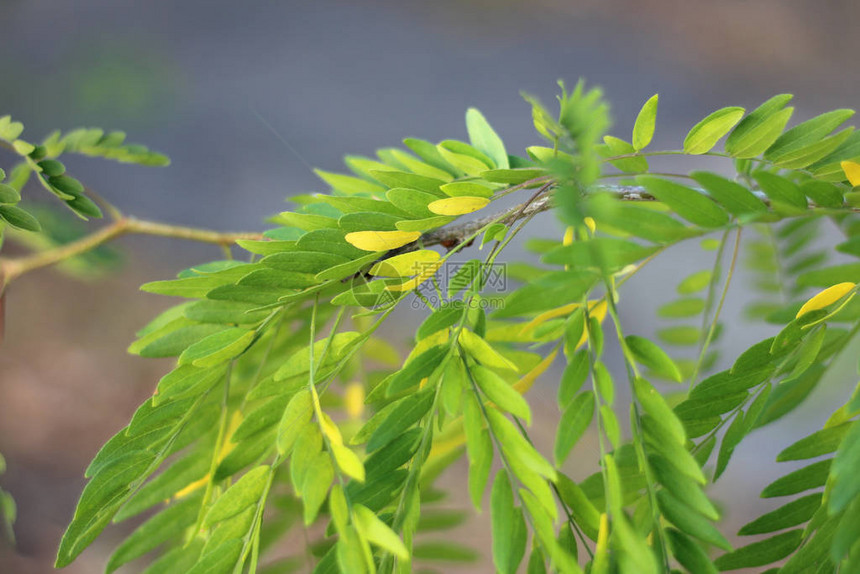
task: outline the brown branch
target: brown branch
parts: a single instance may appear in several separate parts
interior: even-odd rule
[[[68,259],[87,252],[111,240],[123,235],[140,234],[182,239],[225,246],[229,246],[241,239],[261,240],[264,236],[259,233],[225,233],[203,229],[172,225],[127,217],[122,217],[111,224],[78,240],[56,248],[14,259],[0,259],[0,289],[25,273],[38,269],[54,265]]]
[[[519,220],[553,208],[552,195],[544,195],[535,199],[517,205],[507,210],[495,214],[459,224],[432,230],[422,235],[419,242],[425,246],[440,245],[451,246],[456,245],[472,235],[485,226],[500,219],[509,225]],[[596,190],[615,192],[620,200],[637,201],[653,201],[655,198],[646,192],[643,187],[635,186],[602,186]]]

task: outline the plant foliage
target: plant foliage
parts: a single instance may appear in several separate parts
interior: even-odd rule
[[[69,565],[111,523],[147,517],[109,558],[107,573],[137,559],[143,572],[288,572],[312,566],[314,572],[408,572],[477,558],[477,552],[443,535],[466,515],[438,505],[445,495],[434,483],[440,474],[463,455],[469,460],[466,490],[476,510],[491,514],[493,563],[499,572],[652,573],[681,569],[695,574],[752,567],[784,572],[860,571],[860,400],[855,389],[817,432],[784,448],[777,460],[806,464],[764,487],[762,497],[779,497],[781,506],[744,526],[738,535],[759,537],[736,548],[720,528],[721,511],[706,492],[730,464],[733,452],[748,434],[793,412],[846,352],[860,327],[860,224],[856,186],[860,184],[860,136],[844,125],[853,111],[832,111],[788,128],[790,95],[777,95],[749,113],[739,106],[716,110],[694,126],[674,150],[651,150],[659,97],[646,101],[628,140],[609,135],[609,109],[600,91],[578,84],[572,92],[562,87],[557,114],[526,94],[537,132],[546,141],[514,156],[478,110],[466,113],[467,141],[409,139],[372,157],[347,156],[348,174],[317,172],[329,190],[293,197],[296,209],[274,216],[263,238],[237,241],[245,256],[201,264],[141,289],[181,300],[139,331],[129,351],[143,357],[175,357],[175,365],[126,425],[102,447],[85,473],[89,480],[58,551],[57,567]],[[33,144],[20,139],[21,124],[2,118],[0,136],[22,160],[0,188],[0,216],[10,228],[38,232],[38,219],[17,205],[24,182],[31,177],[83,218],[102,214],[80,182],[65,174],[60,153],[78,153],[146,164],[164,164],[166,159],[139,146],[124,146],[122,134],[83,129]],[[658,309],[658,342],[626,330],[619,317],[627,278],[674,245],[696,239],[712,264],[677,280],[677,298]],[[758,296],[748,309],[750,318],[771,324],[774,333],[719,369],[720,311],[740,257],[750,266]],[[561,238],[528,242],[535,259],[509,267],[511,275],[529,280],[500,297],[489,289],[502,252],[538,212],[552,207],[568,230]],[[529,438],[531,386],[556,363],[564,365],[558,387],[558,424],[553,452],[541,452]],[[429,306],[405,357],[376,333],[404,299]],[[564,465],[587,432],[598,438],[599,456],[585,481],[570,479]],[[717,170],[674,174],[653,172],[651,165],[665,156],[709,156]],[[609,346],[618,346],[624,361],[620,375],[609,368]],[[820,226],[838,227],[838,245],[824,248]],[[491,204],[516,193],[524,203],[495,213]],[[628,411],[615,397],[625,384],[633,398]],[[312,538],[306,546],[296,545],[294,533],[305,528]],[[463,260],[473,241],[483,249]],[[10,498],[0,492],[7,518]]]

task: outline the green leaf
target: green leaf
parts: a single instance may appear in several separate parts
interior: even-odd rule
[[[470,563],[479,560],[479,554],[472,549],[462,545],[450,542],[434,542],[428,541],[415,544],[412,555],[413,559],[418,560],[440,562],[463,562]]]
[[[426,377],[430,377],[448,354],[448,345],[437,345],[425,351],[419,355],[408,360],[402,369],[391,376],[386,391],[386,396],[391,396],[408,389],[419,385],[420,381]]]
[[[657,497],[660,508],[666,518],[683,532],[725,550],[731,550],[731,545],[715,527],[704,517],[682,502],[667,490],[662,489],[657,492]]]
[[[855,283],[860,282],[860,263],[847,263],[814,270],[804,273],[797,277],[797,282],[798,286],[807,287],[820,287],[825,288],[843,282],[851,282]]]
[[[659,200],[665,203],[680,216],[694,224],[707,228],[713,228],[720,227],[728,223],[728,215],[711,200],[700,193],[688,187],[657,177],[656,176],[637,176],[637,181],[645,186],[647,190]]]
[[[563,412],[557,431],[554,453],[556,465],[561,466],[573,448],[590,424],[594,414],[594,395],[592,391],[586,391],[576,396]]]
[[[767,213],[767,206],[747,188],[738,183],[709,172],[697,171],[690,174],[705,189],[710,196],[732,214],[738,217],[753,214]]]
[[[690,231],[685,225],[670,215],[639,205],[632,205],[636,202],[624,202],[603,194],[593,197],[589,202],[590,210],[600,229],[609,230],[614,234],[623,236],[630,235],[660,244],[675,241],[689,235]]]
[[[468,108],[466,115],[466,124],[471,144],[476,148],[488,156],[493,162],[496,168],[505,169],[509,167],[508,156],[503,142],[487,121],[480,111],[474,108]]]
[[[657,315],[662,318],[667,318],[671,319],[678,318],[686,318],[696,316],[703,312],[705,305],[705,301],[697,297],[692,298],[683,298],[672,301],[661,306],[657,311]]]
[[[506,297],[504,306],[494,312],[494,318],[515,317],[544,311],[579,301],[597,281],[597,277],[594,273],[580,270],[570,270],[547,273],[528,284],[516,290]]]
[[[320,451],[316,456],[312,458],[305,473],[301,492],[304,509],[303,518],[306,526],[310,525],[315,520],[335,476],[329,455]]]
[[[793,108],[784,108],[793,96],[789,94],[782,94],[773,97],[766,101],[746,117],[736,126],[727,139],[725,145],[726,152],[737,158],[752,158],[764,153],[777,139],[781,134],[793,112]]]
[[[208,336],[184,350],[179,358],[179,365],[190,364],[199,367],[212,367],[235,358],[246,350],[255,338],[255,332],[235,327]]]
[[[367,450],[371,452],[389,443],[403,432],[416,423],[429,411],[433,403],[435,389],[428,388],[403,398],[396,402],[383,422],[373,433],[368,441]]]
[[[279,423],[277,433],[277,448],[280,455],[285,456],[290,452],[299,435],[306,425],[310,423],[313,415],[313,404],[311,394],[307,389],[301,389],[292,397],[284,410]]]
[[[712,113],[695,125],[686,136],[683,146],[684,152],[690,154],[702,154],[711,150],[721,138],[731,130],[740,120],[744,114],[744,108],[738,107],[726,107]]]
[[[801,543],[803,539],[803,529],[797,529],[739,548],[733,552],[718,557],[714,563],[722,571],[763,566],[780,560],[791,554]]]
[[[679,294],[684,295],[695,293],[705,289],[711,282],[713,274],[711,270],[704,270],[692,273],[683,280],[679,284],[676,289]]]
[[[715,481],[720,477],[727,467],[728,463],[735,448],[745,436],[749,429],[745,421],[744,413],[741,410],[735,417],[725,434],[721,443],[713,480]]]
[[[492,160],[484,154],[467,144],[453,140],[445,140],[436,146],[440,153],[451,165],[470,176],[480,175],[485,171],[493,168]]]
[[[705,574],[716,574],[718,571],[700,545],[681,532],[673,528],[666,529],[667,538],[672,554],[678,561],[682,565],[690,572]]]
[[[647,172],[649,168],[648,159],[640,155],[636,155],[636,150],[632,144],[621,139],[607,135],[603,139],[605,145],[598,148],[598,152],[612,165],[623,172],[630,173],[640,173]],[[630,156],[628,157],[618,157],[620,156]],[[616,157],[619,159],[610,159]]]
[[[464,182],[457,181],[441,186],[442,191],[450,197],[460,197],[465,196],[491,198],[494,193],[494,189],[477,183],[462,181]]]
[[[679,444],[683,446],[686,442],[686,436],[683,425],[662,396],[650,383],[641,377],[637,377],[634,381],[634,391],[637,399],[642,406],[645,412],[651,416],[654,424],[661,428]]]
[[[416,333],[416,340],[419,341],[441,330],[449,328],[457,324],[463,316],[463,309],[452,305],[446,305],[437,309],[421,324]]]
[[[244,546],[242,540],[234,539],[225,540],[212,550],[206,553],[206,547],[198,560],[191,569],[187,570],[187,574],[228,574],[234,570],[236,563],[240,561],[243,547]]]
[[[540,168],[517,168],[515,169],[503,169],[489,170],[482,173],[481,176],[484,180],[495,183],[500,183],[512,185],[519,185],[535,179],[548,176],[548,172],[544,169]]]
[[[470,330],[465,328],[460,331],[459,342],[462,347],[469,355],[477,360],[484,365],[490,367],[504,369],[518,372],[519,370],[516,365],[502,355],[481,337]]]
[[[568,363],[562,374],[561,381],[559,386],[558,397],[559,403],[562,408],[567,407],[584,383],[586,379],[590,369],[588,354],[588,350],[582,349],[569,358]]]
[[[321,357],[324,348],[329,347],[327,358],[318,368],[322,368],[339,359],[341,354],[350,343],[360,338],[360,334],[353,331],[336,333],[329,344],[328,339],[322,339],[314,342],[313,357]],[[310,358],[309,349],[306,345],[283,362],[274,375],[275,381],[281,381],[295,376],[307,374],[310,369]]]
[[[595,237],[585,241],[577,241],[569,245],[556,247],[545,254],[542,258],[543,262],[552,264],[567,265],[577,269],[592,268],[603,269],[610,273],[641,260],[657,251],[657,247],[641,245],[637,243],[623,239],[607,237]]]
[[[636,361],[647,367],[656,374],[673,381],[678,382],[682,382],[682,376],[680,371],[672,359],[657,345],[651,341],[642,337],[632,335],[625,338],[626,345],[632,353]]]
[[[202,496],[202,495],[184,499],[166,508],[142,524],[118,546],[110,557],[105,569],[108,574],[113,572],[123,565],[149,552],[169,540],[180,537],[186,529],[195,522]]]
[[[491,497],[492,539],[492,551],[494,564],[501,574],[515,574],[524,556],[527,533],[526,525],[522,515],[522,511],[514,505],[514,497],[512,487],[505,471],[499,471],[493,485]]]
[[[385,188],[365,180],[345,175],[327,172],[322,170],[317,169],[313,171],[334,189],[346,195],[362,194],[379,195],[385,193]]]
[[[671,327],[664,328],[657,331],[658,336],[668,344],[682,346],[689,346],[696,345],[699,341],[701,337],[701,331],[698,327],[690,326],[680,325]]]
[[[632,144],[635,150],[638,151],[648,146],[652,139],[655,129],[656,118],[659,96],[660,95],[656,94],[645,103],[638,114],[633,128],[632,137]]]
[[[135,482],[141,480],[149,470],[155,458],[155,453],[137,450],[118,456],[101,467],[86,486],[77,505],[74,517],[63,537],[59,548],[55,566],[61,568],[69,564],[94,540],[110,521],[120,506],[131,492],[131,485]]]
[[[764,158],[768,160],[777,161],[782,158],[805,147],[819,142],[840,125],[853,116],[854,111],[847,109],[839,109],[822,114],[795,126],[787,131],[775,141],[773,145],[765,152]]]
[[[257,503],[262,497],[271,477],[271,467],[264,465],[250,470],[224,492],[209,509],[204,518],[203,525],[207,528],[236,516]]]
[[[11,205],[0,205],[0,218],[11,226],[22,230],[34,232],[40,231],[41,227],[38,220],[32,215],[26,211],[18,207]]]
[[[740,535],[754,535],[768,533],[799,525],[810,520],[821,506],[822,493],[815,493],[797,499],[763,515],[742,527],[738,533]]]
[[[796,442],[782,451],[777,456],[777,462],[782,462],[796,460],[803,460],[830,453],[835,452],[844,438],[851,428],[853,423],[848,422],[835,426],[826,428],[816,432]]]
[[[9,185],[4,184],[0,184],[0,203],[11,204],[18,203],[21,199],[20,193],[13,187]]]
[[[405,253],[388,258],[381,261],[372,266],[369,273],[375,276],[405,278],[420,274],[426,271],[440,259],[439,252],[424,249]]]
[[[700,485],[690,478],[675,471],[675,467],[660,455],[650,455],[647,460],[658,482],[681,501],[692,509],[712,520],[719,520],[720,516],[718,511],[704,493]]]
[[[429,210],[428,205],[440,198],[436,195],[412,189],[402,188],[394,188],[387,191],[385,196],[392,204],[405,213],[412,219],[422,219],[435,218],[436,214]]]
[[[831,470],[833,486],[829,499],[829,510],[834,514],[848,506],[860,493],[860,485],[856,479],[860,464],[860,440],[858,436],[860,432],[860,425],[854,424],[841,442]]]
[[[562,498],[564,502],[570,509],[577,523],[589,538],[596,540],[598,536],[600,520],[600,514],[581,487],[571,480],[566,475],[559,473],[557,485]]]
[[[347,213],[339,218],[336,225],[345,232],[353,232],[370,230],[385,231],[393,231],[397,230],[396,223],[402,220],[402,217],[384,213],[364,212]]]
[[[10,116],[7,115],[0,117],[0,138],[10,142],[14,141],[20,136],[24,129],[23,123],[12,121]]]
[[[441,155],[435,145],[427,141],[414,138],[407,138],[402,142],[418,156],[424,161],[430,165],[454,175],[458,175],[461,173],[448,163]]]
[[[531,425],[531,411],[528,403],[519,392],[515,390],[512,386],[493,371],[480,365],[476,365],[470,369],[479,388],[497,407],[517,417],[525,420],[527,425]]]
[[[134,495],[117,513],[114,518],[114,522],[119,522],[139,514],[170,499],[178,492],[192,483],[204,477],[208,471],[211,461],[211,453],[202,452],[179,459],[168,468],[144,484]],[[192,499],[195,494],[191,494]]]
[[[419,191],[437,198],[444,197],[444,195],[440,190],[440,186],[447,182],[436,178],[429,177],[398,171],[372,171],[371,174],[380,181],[390,188],[399,188]],[[387,192],[386,197],[391,201],[393,201]]]
[[[556,476],[556,472],[553,466],[521,435],[519,431],[506,416],[493,409],[487,409],[486,416],[494,433],[497,437],[504,451],[510,459],[520,462],[534,472],[547,479],[554,481]]]
[[[365,469],[363,464],[356,454],[349,448],[340,444],[331,444],[332,452],[338,467],[345,475],[359,482],[365,482]]]
[[[776,480],[770,484],[762,491],[761,496],[763,498],[786,496],[823,486],[828,477],[832,461],[832,459],[827,459],[812,464],[792,472]]]
[[[446,181],[450,181],[453,177],[448,171],[424,162],[418,159],[406,152],[395,148],[380,150],[376,153],[386,161],[390,159],[396,160],[398,164],[410,171],[418,175]],[[372,176],[371,172],[376,170],[385,171],[398,171],[390,166],[386,166],[383,168],[377,167],[369,169],[368,173]]]
[[[784,206],[794,210],[806,210],[808,206],[807,199],[797,186],[790,180],[767,171],[757,171],[752,174],[764,193],[769,197],[774,206]]]
[[[338,219],[310,213],[298,213],[286,211],[276,216],[272,221],[288,227],[294,227],[306,231],[329,228],[337,229],[338,225]]]
[[[402,560],[408,560],[409,556],[409,552],[399,536],[386,524],[377,517],[376,514],[363,505],[357,504],[353,506],[353,514],[358,530],[368,541],[390,553]]]

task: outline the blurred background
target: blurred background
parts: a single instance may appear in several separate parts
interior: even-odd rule
[[[344,154],[372,155],[377,147],[396,145],[407,135],[432,140],[467,138],[462,118],[467,106],[479,106],[514,154],[539,142],[519,90],[529,91],[551,105],[559,77],[572,85],[580,77],[603,87],[613,107],[613,134],[626,138],[641,104],[654,93],[661,93],[655,146],[677,148],[688,128],[712,110],[727,105],[753,107],[774,93],[795,93],[796,121],[836,107],[857,107],[860,84],[855,55],[860,52],[859,5],[849,0],[818,2],[764,0],[727,2],[508,0],[313,2],[114,0],[2,0],[0,10],[0,115],[11,114],[26,125],[25,138],[38,139],[52,130],[89,126],[125,130],[130,138],[172,157],[169,168],[145,168],[68,157],[69,171],[131,215],[230,231],[262,229],[264,217],[285,209],[288,195],[326,189],[310,167],[338,171]],[[123,254],[116,270],[98,282],[84,282],[46,269],[14,283],[7,295],[6,340],[0,348],[0,448],[9,466],[0,483],[18,501],[17,549],[0,542],[0,573],[49,572],[57,546],[83,485],[83,470],[102,443],[122,426],[170,364],[126,355],[133,333],[172,301],[136,291],[141,282],[169,277],[190,264],[221,257],[216,249],[161,239],[125,238],[115,246]],[[819,387],[791,425],[775,424],[754,434],[737,449],[732,465],[711,492],[726,506],[726,523],[737,526],[776,505],[756,498],[760,488],[792,467],[772,463],[777,451],[819,426],[857,381],[849,364]],[[622,304],[628,332],[651,335],[654,309],[671,295],[663,286],[668,273],[679,279],[705,264],[695,243],[659,259],[631,283]],[[745,325],[738,310],[749,298],[742,276],[727,299],[725,360],[773,330]],[[532,432],[543,447],[551,446],[558,415],[554,401],[558,371],[544,376],[531,398],[546,415],[536,417]],[[67,571],[78,573],[99,572],[122,528],[112,528]],[[594,470],[596,446],[586,439],[567,463],[572,476],[583,477]],[[457,537],[489,554],[485,515],[461,530]],[[556,237],[562,230],[550,213],[533,223],[531,235]],[[408,334],[422,316],[401,312],[388,332]],[[454,466],[442,481],[459,486],[466,465]],[[469,572],[492,572],[486,561],[468,568]],[[0,166],[11,167],[12,157],[0,150]]]

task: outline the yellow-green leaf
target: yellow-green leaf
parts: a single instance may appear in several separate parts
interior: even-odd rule
[[[739,122],[745,111],[742,107],[726,107],[712,113],[702,120],[692,128],[684,140],[683,149],[686,154],[702,154],[711,150],[720,138],[730,131]]]
[[[346,234],[345,239],[352,245],[362,250],[371,252],[392,250],[410,243],[418,239],[422,233],[418,232],[392,231],[360,231]]]
[[[512,370],[518,373],[518,368],[513,363],[503,356],[482,338],[478,335],[467,329],[463,329],[460,333],[459,342],[468,353],[483,364],[490,367],[500,368]]]
[[[332,444],[332,453],[341,471],[348,476],[359,482],[365,482],[365,468],[358,456],[349,448],[341,444]]]
[[[486,197],[464,196],[436,200],[430,203],[428,207],[432,212],[441,215],[459,215],[471,213],[481,209],[489,204],[490,200]]]
[[[467,196],[482,197],[492,197],[494,190],[487,186],[471,182],[463,182],[459,181],[443,185],[439,188],[447,195],[453,197]]]
[[[796,316],[796,318],[806,313],[827,307],[832,304],[841,299],[855,288],[857,284],[850,282],[844,282],[832,286],[822,291],[811,298],[801,307]]]
[[[633,128],[632,137],[632,144],[635,150],[638,151],[644,148],[651,142],[655,129],[656,116],[659,96],[655,93],[643,106],[638,115]]]
[[[430,265],[438,261],[441,257],[438,252],[431,250],[418,250],[388,258],[375,264],[369,271],[370,275],[386,277],[410,277],[422,273],[427,270]]]
[[[360,504],[353,505],[353,516],[357,526],[364,538],[373,544],[393,554],[402,560],[409,560],[409,552],[403,542],[398,536],[390,527],[377,517],[375,513],[366,507]]]

